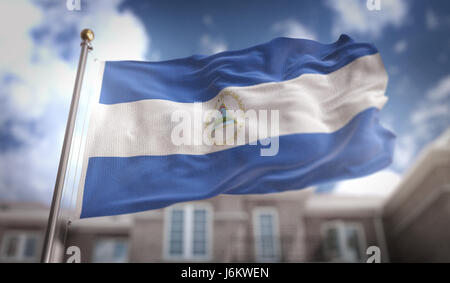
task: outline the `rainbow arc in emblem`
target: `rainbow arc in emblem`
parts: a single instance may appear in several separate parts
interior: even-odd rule
[[[225,104],[222,103],[218,110],[219,110],[222,116],[223,117],[215,119],[213,128],[214,130],[220,127],[225,127],[230,124],[235,124],[236,122],[236,121],[233,117],[229,117],[232,115],[227,115],[227,111],[226,113],[227,108],[226,108]]]

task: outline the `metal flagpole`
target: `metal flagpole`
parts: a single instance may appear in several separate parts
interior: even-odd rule
[[[88,53],[92,49],[91,42],[94,38],[94,34],[92,30],[88,29],[84,29],[80,35],[82,40],[81,45],[81,52],[79,60],[78,67],[70,109],[66,127],[64,139],[55,184],[52,202],[50,210],[46,234],[42,253],[41,262],[46,263],[50,263],[53,248],[57,224],[57,220],[62,196],[63,186],[65,178],[71,144],[79,101]]]

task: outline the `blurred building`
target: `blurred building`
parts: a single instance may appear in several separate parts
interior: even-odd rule
[[[403,180],[393,195],[386,204],[383,211],[384,222],[391,261],[396,262],[406,261],[411,262],[450,262],[450,153],[450,129],[424,150],[416,162],[405,176]]]
[[[65,238],[66,246],[78,246],[81,251],[81,261],[86,262],[163,262],[186,261],[239,262],[329,262],[366,262],[366,251],[369,246],[380,247],[382,262],[450,262],[450,179],[450,130],[443,135],[426,148],[393,194],[387,199],[376,197],[354,197],[331,194],[315,194],[312,189],[268,195],[220,196],[203,201],[183,203],[163,209],[134,214],[75,221],[69,226]],[[0,204],[0,262],[18,261],[22,262],[39,261],[48,214],[48,208],[39,205],[21,204]]]

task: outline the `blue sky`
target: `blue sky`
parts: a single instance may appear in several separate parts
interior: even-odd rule
[[[341,33],[346,33],[356,40],[374,43],[379,49],[390,77],[387,93],[390,99],[382,113],[382,123],[396,133],[398,138],[393,165],[384,172],[366,182],[382,187],[398,182],[398,178],[412,163],[421,149],[450,126],[450,1],[381,0],[381,11],[368,11],[365,0],[323,0],[285,1],[252,0],[202,1],[174,0],[142,1],[124,0],[81,1],[81,11],[67,11],[65,0],[49,1],[0,0],[0,22],[9,28],[0,31],[0,164],[0,201],[49,201],[51,197],[79,52],[79,31],[86,26],[92,27],[96,34],[93,57],[108,60],[130,59],[141,60],[163,60],[199,54],[210,54],[226,50],[240,49],[265,42],[279,36],[310,38],[327,43],[336,41]]]

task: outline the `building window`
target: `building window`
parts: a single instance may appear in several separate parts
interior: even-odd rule
[[[184,229],[184,210],[182,209],[173,209],[171,215],[171,219],[170,242],[170,249],[169,251],[170,255],[176,256],[179,255],[183,255],[184,249],[183,245],[184,233],[183,235]]]
[[[193,226],[193,247],[192,251],[194,256],[206,256],[207,242],[206,238],[207,236],[207,213],[205,209],[194,209]]]
[[[8,232],[4,234],[1,247],[0,256],[2,260],[7,261],[20,261],[33,262],[38,260],[40,248],[40,234],[36,232],[26,232],[19,231],[15,232]]]
[[[333,221],[322,224],[322,245],[325,258],[330,261],[349,262],[361,262],[363,258],[365,243],[365,236],[363,226],[359,223],[347,223],[340,221]]]
[[[165,251],[165,257],[171,259],[206,259],[210,257],[209,253],[210,249],[211,229],[211,210],[209,206],[203,205],[197,205],[187,204],[185,205],[178,205],[172,208],[167,209],[166,222],[166,227],[167,239]]]
[[[257,208],[254,212],[253,221],[254,225],[255,245],[256,259],[259,261],[278,261],[280,256],[279,237],[278,216],[275,209],[271,208]]]
[[[93,254],[93,262],[100,263],[124,263],[128,261],[128,240],[121,238],[106,238],[104,239],[99,239],[95,241],[94,249]]]

